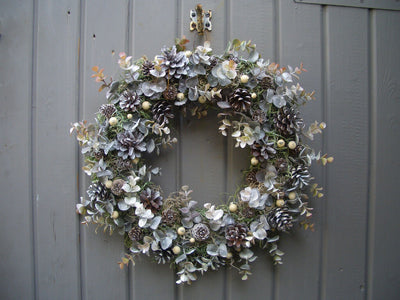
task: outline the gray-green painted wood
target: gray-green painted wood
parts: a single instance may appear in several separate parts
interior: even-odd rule
[[[400,61],[399,49],[400,13],[396,11],[303,4],[289,0],[247,1],[242,0],[202,1],[203,7],[213,11],[213,31],[206,35],[217,54],[223,51],[227,41],[233,38],[250,39],[257,44],[264,58],[294,67],[302,61],[309,72],[302,74],[301,81],[307,90],[315,89],[317,100],[301,110],[306,121],[324,120],[329,124],[324,134],[312,142],[315,147],[335,156],[335,163],[325,168],[316,165],[313,170],[320,184],[325,186],[325,198],[313,202],[315,231],[300,231],[284,237],[281,242],[285,264],[278,269],[273,267],[267,255],[261,252],[249,281],[243,283],[235,271],[227,270],[206,274],[191,286],[175,287],[175,274],[166,266],[157,266],[144,257],[134,268],[119,270],[117,263],[124,252],[121,236],[95,233],[95,226],[81,226],[73,207],[84,194],[89,182],[81,170],[82,162],[76,142],[68,134],[69,123],[82,119],[92,120],[100,104],[105,103],[105,94],[97,92],[98,85],[90,78],[94,64],[104,68],[107,75],[116,76],[118,53],[124,51],[136,58],[146,55],[151,58],[165,45],[170,45],[177,36],[185,35],[192,41],[203,42],[189,30],[189,12],[199,1],[167,0],[117,0],[10,1],[0,3],[0,185],[1,253],[0,299],[253,299],[397,299],[400,283],[398,242],[399,227],[397,189],[399,184],[397,150],[399,146]],[[193,196],[199,203],[218,202],[235,189],[241,178],[240,170],[248,166],[248,154],[235,148],[233,141],[218,134],[218,118],[212,113],[203,120],[180,118],[175,119],[180,143],[157,159],[163,169],[163,176],[157,179],[167,194],[188,183],[195,191]]]

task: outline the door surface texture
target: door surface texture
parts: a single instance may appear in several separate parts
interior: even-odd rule
[[[344,6],[342,1],[242,0],[85,0],[0,0],[0,221],[0,299],[148,299],[178,300],[213,299],[238,300],[242,299],[307,300],[400,299],[400,220],[397,215],[400,210],[398,191],[400,184],[398,152],[400,148],[400,12],[396,1],[382,1],[388,5],[379,5],[378,1],[361,1],[363,6]],[[98,93],[99,85],[91,78],[93,66],[101,66],[109,76],[118,76],[118,53],[125,52],[136,60],[145,55],[151,59],[165,46],[173,45],[175,38],[185,36],[191,48],[200,38],[189,30],[190,12],[199,3],[212,13],[212,30],[203,37],[210,41],[214,53],[221,54],[231,39],[251,40],[265,60],[295,67],[302,63],[307,71],[301,75],[301,83],[307,91],[315,90],[316,99],[301,109],[302,117],[308,122],[325,121],[328,128],[311,143],[314,148],[334,156],[335,162],[324,168],[316,163],[311,172],[324,189],[324,197],[312,202],[315,231],[298,230],[281,238],[280,247],[285,253],[283,266],[274,267],[268,253],[259,251],[249,280],[243,282],[236,271],[228,268],[206,274],[191,285],[175,285],[176,275],[169,265],[159,265],[144,257],[138,260],[135,267],[120,269],[117,263],[125,253],[121,235],[95,232],[96,225],[83,225],[74,208],[90,183],[82,168],[82,156],[75,138],[69,135],[70,123],[82,120],[92,121],[101,104],[106,103],[105,92]],[[234,147],[234,140],[224,137],[218,132],[219,120],[215,113],[202,119],[179,117],[175,119],[179,143],[156,159],[163,172],[157,180],[167,194],[186,184],[194,190],[193,196],[200,204],[219,201],[235,190],[241,179],[241,171],[249,166],[249,153]]]

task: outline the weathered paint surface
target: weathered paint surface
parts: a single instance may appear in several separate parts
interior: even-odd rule
[[[299,231],[284,238],[280,246],[286,253],[282,267],[273,268],[267,254],[260,252],[250,280],[242,282],[236,272],[228,269],[208,274],[191,286],[176,287],[174,273],[166,265],[158,266],[143,258],[135,267],[121,271],[116,263],[124,252],[121,237],[95,233],[95,227],[82,226],[73,208],[89,183],[81,169],[81,158],[76,142],[68,133],[70,122],[83,119],[91,120],[105,97],[97,92],[98,86],[90,77],[92,65],[101,65],[110,76],[117,73],[117,54],[123,50],[138,58],[143,55],[153,57],[163,45],[171,45],[175,37],[185,35],[191,42],[197,39],[189,30],[189,11],[199,2],[190,0],[120,0],[116,1],[64,0],[60,1],[38,0],[4,0],[0,5],[0,218],[2,227],[0,231],[0,299],[254,299],[397,299],[400,290],[399,217],[400,204],[397,193],[400,164],[398,158],[400,123],[400,57],[399,53],[400,11],[299,3],[289,0],[205,0],[200,4],[213,11],[213,31],[206,34],[216,53],[222,52],[228,40],[236,38],[254,41],[264,58],[294,67],[302,61],[309,71],[301,76],[305,89],[316,89],[317,100],[303,109],[305,120],[325,120],[328,125],[323,136],[312,142],[315,147],[335,156],[335,163],[325,168],[314,166],[314,174],[325,187],[325,198],[314,203],[316,231],[312,232]],[[227,193],[233,192],[240,179],[240,170],[248,166],[248,154],[234,148],[233,141],[218,135],[216,115],[203,120],[176,119],[180,144],[157,160],[164,171],[158,181],[168,193],[187,183],[195,190],[194,195],[199,202],[216,202]]]

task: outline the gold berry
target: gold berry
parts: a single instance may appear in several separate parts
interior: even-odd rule
[[[189,242],[190,240],[190,243],[193,243],[191,244],[195,243],[195,238],[190,238]]]
[[[114,219],[117,219],[119,217],[119,213],[117,211],[113,211],[112,215],[110,216]]]
[[[257,98],[257,94],[256,93],[252,93],[251,96],[252,99],[256,99]]]
[[[233,253],[229,252],[227,253],[227,257],[225,258],[230,259],[231,259],[233,255],[231,254]]]
[[[281,148],[285,146],[285,141],[282,139],[281,139],[277,141],[277,145],[280,149]]]
[[[327,160],[328,163],[332,163],[334,161],[334,157],[328,157]]]
[[[205,96],[203,95],[202,95],[198,98],[198,102],[202,104],[204,104],[206,101],[207,100]]]
[[[132,119],[133,117],[133,115],[132,114],[128,114],[127,117],[128,119]]]

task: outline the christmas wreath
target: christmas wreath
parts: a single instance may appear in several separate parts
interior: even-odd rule
[[[121,269],[141,253],[151,256],[159,263],[170,263],[176,269],[178,277],[177,283],[190,283],[197,278],[196,274],[228,265],[236,268],[245,280],[250,273],[250,263],[256,260],[253,247],[260,247],[271,255],[275,264],[281,264],[283,252],[279,250],[277,244],[281,233],[290,231],[296,223],[307,229],[313,226],[310,222],[312,208],[308,206],[309,196],[322,197],[321,188],[312,183],[310,168],[312,161],[331,162],[333,158],[315,152],[302,141],[304,137],[311,139],[325,127],[324,123],[314,122],[307,128],[298,112],[299,107],[314,98],[314,93],[306,93],[297,81],[304,68],[282,68],[277,64],[262,60],[253,43],[236,40],[230,42],[224,54],[219,56],[213,55],[208,41],[189,52],[185,46],[187,39],[177,40],[171,48],[164,47],[152,62],[145,57],[136,61],[122,52],[118,63],[123,72],[119,80],[107,79],[102,70],[94,66],[94,78],[101,83],[100,91],[107,88],[107,103],[100,106],[93,125],[80,121],[72,125],[71,132],[75,132],[85,158],[84,170],[92,179],[86,195],[77,206],[77,212],[85,217],[83,223],[95,223],[111,233],[116,230],[123,235],[128,252],[119,264]],[[161,188],[152,182],[152,177],[160,174],[160,168],[151,164],[152,153],[159,154],[164,146],[170,146],[177,142],[171,120],[179,113],[203,118],[209,109],[218,109],[220,121],[219,131],[222,135],[232,137],[236,142],[235,146],[249,149],[249,168],[244,172],[242,184],[226,203],[218,205],[209,202],[198,208],[187,185],[165,198]]]

